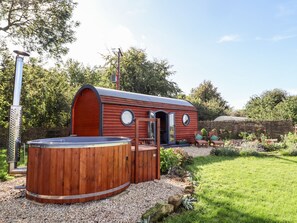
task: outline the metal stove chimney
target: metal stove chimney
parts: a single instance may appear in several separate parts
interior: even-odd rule
[[[23,61],[25,56],[29,56],[28,53],[15,50],[16,51],[12,51],[17,54],[16,58],[15,73],[15,81],[14,88],[13,103],[10,109],[9,137],[7,154],[8,170],[8,174],[22,174],[26,173],[26,168],[17,168],[17,163],[20,157],[19,150],[20,152],[21,138],[21,134],[22,112],[22,106],[20,106],[21,89],[22,85],[23,65]]]

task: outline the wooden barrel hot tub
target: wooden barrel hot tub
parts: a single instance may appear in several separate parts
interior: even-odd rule
[[[105,198],[119,193],[126,189],[130,184],[131,166],[131,143],[130,139],[121,137],[64,137],[58,138],[44,139],[29,141],[28,160],[26,186],[26,197],[31,200],[44,203],[70,203],[83,202]]]

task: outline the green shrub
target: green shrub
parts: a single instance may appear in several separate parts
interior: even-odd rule
[[[290,147],[286,149],[281,151],[281,154],[287,156],[297,156],[297,145],[295,144],[296,145],[291,145]]]
[[[262,133],[260,136],[260,143],[265,151],[268,152],[274,151],[278,150],[283,149],[283,144],[281,143],[270,143],[270,145],[267,141],[267,139],[268,139],[266,135]]]
[[[239,156],[260,156],[262,155],[259,151],[257,147],[238,148],[230,147],[223,147],[219,148],[215,148],[210,151],[211,155],[220,156],[232,156],[230,157]]]
[[[240,132],[239,135],[239,137],[247,141],[253,141],[257,139],[257,137],[255,133]]]
[[[206,129],[204,128],[201,129],[202,136],[207,137],[208,133]]]
[[[176,176],[180,177],[184,177],[186,176],[188,172],[183,168],[180,166],[175,166],[171,168],[170,168],[168,172],[168,175]]]
[[[221,148],[216,148],[212,149],[210,153],[211,155],[220,156],[238,156],[240,155],[239,150],[236,149],[231,147],[219,147]]]
[[[160,165],[161,173],[166,174],[167,174],[170,169],[176,166],[180,166],[181,165],[182,157],[180,154],[174,152],[174,149],[171,148],[167,149],[161,148],[160,153]]]
[[[0,148],[0,182],[3,181],[13,178],[8,175],[7,170],[8,166],[6,160],[6,150]]]
[[[297,149],[285,149],[287,150],[283,150],[281,153],[282,155],[287,156],[297,156]]]
[[[280,150],[285,148],[284,147],[283,143],[276,143],[268,144],[267,143],[263,144],[263,146],[264,150],[268,152]]]
[[[282,140],[285,145],[288,148],[289,147],[297,144],[297,135],[293,133],[289,132],[288,134],[282,137]]]
[[[232,131],[225,129],[219,129],[219,134],[221,139],[228,140],[232,139],[237,138],[236,133],[235,135]]]
[[[274,143],[268,144],[267,141],[267,137],[263,134],[261,134],[261,136],[259,140],[252,140],[251,142],[250,138],[251,140],[253,137],[252,135],[251,137],[247,136],[247,137],[249,140],[246,139],[246,141],[241,144],[241,148],[244,149],[253,149],[257,151],[258,152],[269,152],[278,150],[283,149],[284,149],[284,143]]]
[[[6,160],[7,150],[3,148],[0,148],[0,182],[3,181],[9,180],[15,178],[12,176],[8,175],[8,165]],[[18,166],[23,166],[27,164],[27,153],[26,151],[26,156],[24,156],[24,152],[23,147],[20,151],[20,161],[18,162]]]
[[[178,148],[174,150],[174,153],[176,153],[180,155],[181,157],[181,164],[179,164],[183,167],[185,167],[185,166],[193,163],[193,157],[188,154],[187,152],[180,148]]]
[[[259,152],[263,152],[265,151],[262,144],[260,143],[258,142],[260,141],[255,140],[257,141],[247,141],[242,143],[240,147],[241,147],[241,150],[248,149],[253,149]]]
[[[253,148],[245,148],[241,149],[239,153],[240,153],[240,156],[261,156],[261,153],[258,152],[257,149]]]

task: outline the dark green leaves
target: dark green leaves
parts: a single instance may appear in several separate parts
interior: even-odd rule
[[[130,48],[127,52],[123,52],[123,56],[121,59],[121,77],[120,81],[121,89],[122,90],[146,94],[162,96],[169,97],[176,97],[181,91],[175,82],[170,81],[169,79],[175,72],[171,70],[172,66],[165,60],[158,60],[156,59],[152,61],[147,58],[147,53],[143,50],[134,48]],[[104,68],[104,73],[109,79],[111,75],[116,73],[117,61],[117,55],[107,55],[103,57],[106,61],[106,64]]]
[[[11,41],[16,44],[22,46],[27,52],[34,51],[42,55],[44,54],[56,58],[60,58],[69,51],[65,44],[75,42],[74,30],[79,24],[78,22],[72,20],[72,15],[77,3],[73,2],[73,0],[42,0],[44,1],[30,0],[23,1],[21,0],[0,0],[0,42],[7,43],[7,41]]]
[[[198,110],[199,118],[199,120],[212,120],[221,115],[226,115],[229,111],[229,107],[227,103],[228,102],[224,100],[221,95],[214,86],[211,81],[208,81],[204,80],[198,87],[191,90],[191,93],[188,99],[190,101],[195,105]]]

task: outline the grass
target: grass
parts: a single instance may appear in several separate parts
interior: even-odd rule
[[[264,157],[220,157],[212,156],[196,158],[194,163],[190,168],[198,180],[199,184],[196,189],[197,196],[199,201],[195,205],[195,210],[184,212],[182,214],[169,217],[164,221],[168,223],[207,222],[297,222],[297,161],[297,157],[271,156]]]
[[[8,164],[7,166],[6,157],[7,150],[3,148],[0,148],[0,182],[8,180],[13,179],[13,177],[8,175],[7,172]],[[26,165],[27,157],[27,152],[25,156],[24,157],[24,152],[23,147],[20,151],[20,161],[18,162],[18,166],[21,166]]]

